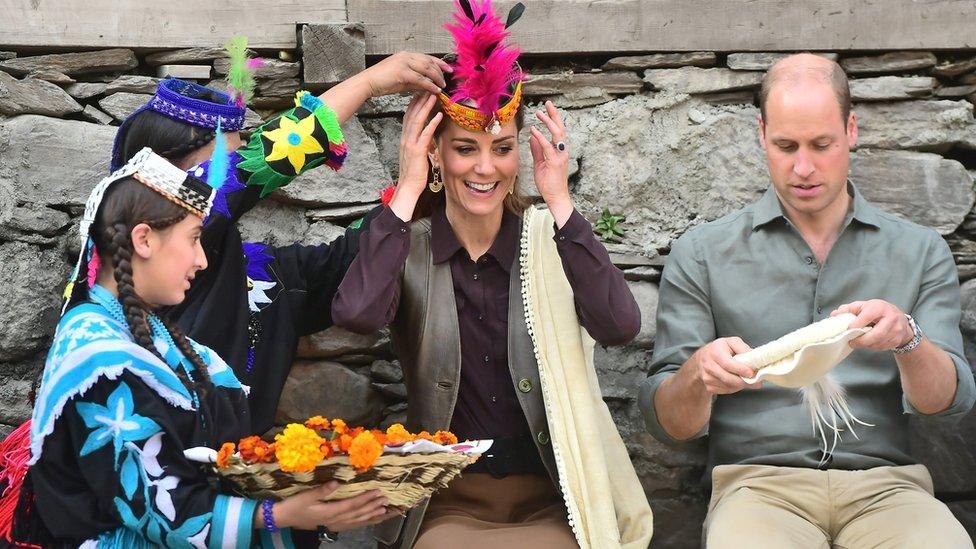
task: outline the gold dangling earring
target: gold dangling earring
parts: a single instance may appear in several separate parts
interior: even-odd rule
[[[443,187],[443,182],[440,168],[436,164],[432,166],[433,175],[432,180],[428,185],[431,192],[436,193],[440,192]]]
[[[518,183],[518,175],[517,173],[514,181],[512,185],[509,189],[508,192],[509,196],[514,194],[514,190]]]

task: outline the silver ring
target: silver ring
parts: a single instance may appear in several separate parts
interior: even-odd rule
[[[556,143],[555,144],[555,148],[559,151],[561,152],[566,150],[566,146],[565,142],[560,141]]]

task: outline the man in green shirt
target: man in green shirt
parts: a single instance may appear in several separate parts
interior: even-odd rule
[[[762,85],[759,134],[773,184],[760,200],[732,214],[690,230],[675,242],[662,276],[652,374],[640,387],[639,402],[649,431],[659,440],[674,443],[708,435],[712,496],[703,532],[708,547],[974,547],[967,533],[944,505],[932,496],[931,476],[908,453],[907,413],[930,418],[957,418],[969,412],[976,397],[973,374],[961,350],[959,278],[948,247],[938,233],[884,212],[869,204],[848,180],[849,154],[859,133],[845,73],[834,61],[803,53],[780,61],[768,72]],[[830,373],[845,390],[854,416],[874,426],[858,428],[858,439],[846,432],[834,450],[824,454],[798,391],[769,384],[750,386],[741,379],[754,373],[734,356],[834,313],[847,311],[857,315],[852,327],[874,326],[870,332],[850,342],[855,351]]]

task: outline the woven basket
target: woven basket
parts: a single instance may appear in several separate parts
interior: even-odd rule
[[[312,472],[283,472],[277,463],[234,464],[222,469],[214,468],[215,473],[230,482],[242,496],[255,499],[271,498],[279,500],[299,492],[322,485],[333,480],[340,482],[340,486],[326,497],[326,501],[349,498],[375,489],[381,490],[388,500],[388,507],[403,511],[413,507],[438,489],[446,487],[451,480],[479,457],[458,452],[435,452],[431,453],[383,454],[369,470],[358,474],[350,464],[348,456],[335,456],[322,461]]]

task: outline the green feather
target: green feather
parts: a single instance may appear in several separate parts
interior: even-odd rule
[[[226,80],[235,95],[235,100],[242,96],[245,104],[251,100],[256,86],[254,75],[254,69],[250,67],[247,46],[247,38],[243,36],[235,36],[230,39],[225,46],[229,59],[229,69]]]

